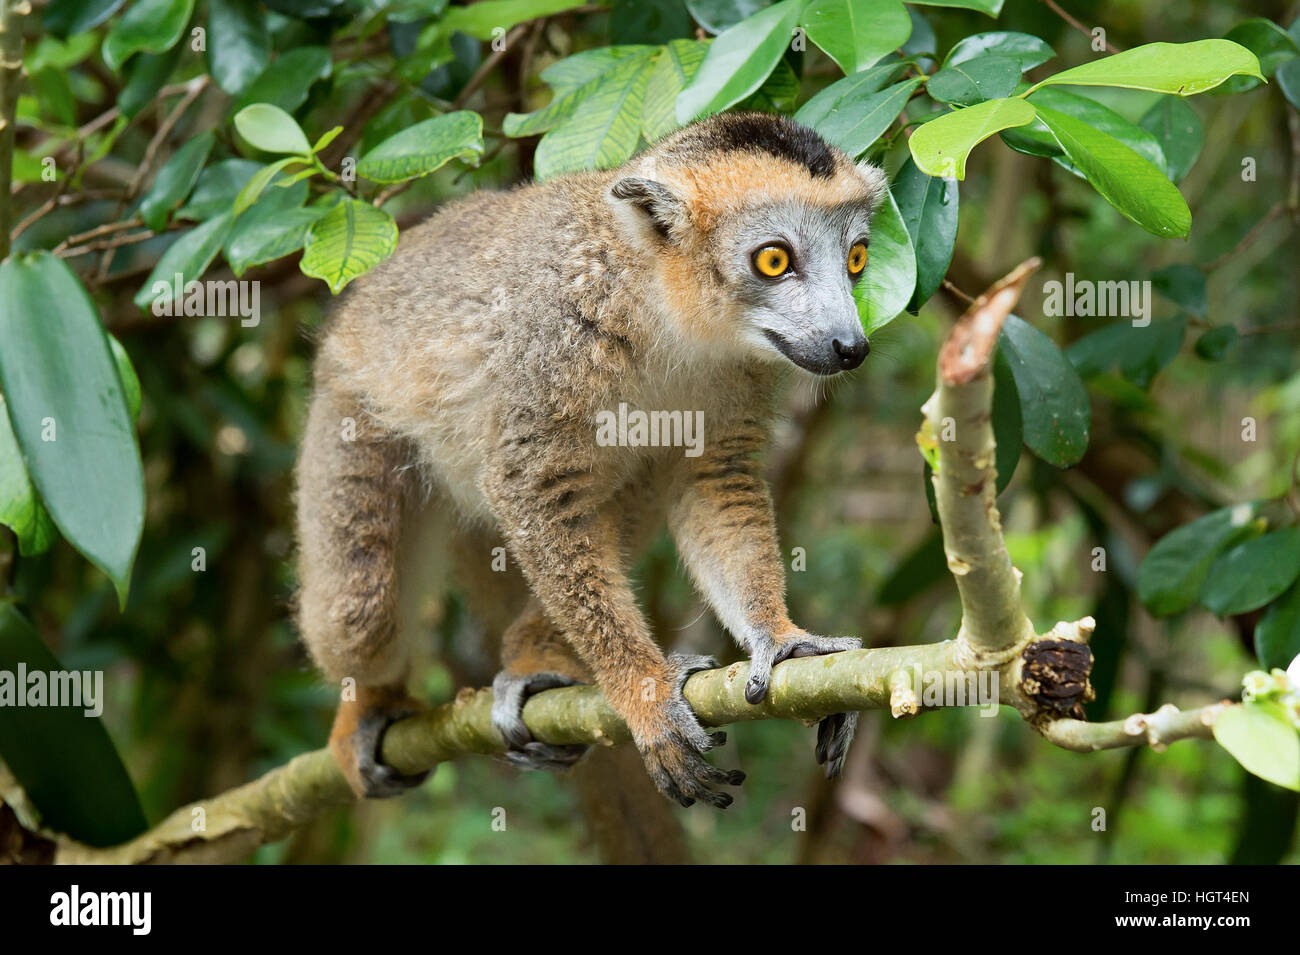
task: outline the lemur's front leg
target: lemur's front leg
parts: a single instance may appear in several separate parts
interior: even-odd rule
[[[721,809],[731,804],[733,797],[712,787],[741,784],[745,775],[715,768],[702,755],[725,741],[725,734],[705,731],[681,692],[689,674],[716,665],[712,660],[676,654],[666,657],[651,638],[624,571],[620,542],[621,519],[608,484],[563,449],[563,442],[542,440],[524,424],[519,422],[506,432],[491,464],[485,489],[509,544],[534,593],[551,619],[563,622],[564,634],[607,698],[627,724],[655,784],[663,794],[687,806],[699,799]]]
[[[747,701],[758,704],[766,696],[773,666],[786,658],[830,653],[862,646],[856,637],[821,637],[810,634],[790,622],[785,603],[785,577],[778,547],[771,498],[754,456],[767,439],[759,421],[743,423],[710,440],[699,458],[685,458],[679,488],[668,516],[680,556],[720,620],[751,656],[751,674],[745,690]],[[840,713],[820,721],[816,754],[819,763],[825,763],[828,777],[839,774],[856,726],[858,713]]]

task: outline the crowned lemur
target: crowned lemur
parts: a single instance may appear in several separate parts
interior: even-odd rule
[[[396,254],[356,283],[340,300],[318,346],[314,392],[297,472],[301,631],[316,662],[331,681],[353,680],[336,717],[330,744],[352,788],[365,797],[391,795],[421,781],[381,762],[384,729],[418,707],[407,691],[414,628],[403,624],[422,561],[409,556],[424,527],[439,517],[470,592],[505,594],[506,574],[493,572],[493,541],[502,541],[528,588],[521,612],[505,627],[491,718],[520,766],[555,769],[572,764],[585,748],[534,741],[520,717],[528,694],[550,687],[593,680],[626,723],[658,789],[686,806],[697,799],[725,808],[744,773],[716,769],[702,755],[726,738],[703,729],[682,693],[689,674],[715,665],[709,658],[663,652],[652,638],[628,577],[629,562],[665,519],[697,588],[752,660],[746,699],[763,700],[774,662],[860,646],[858,639],[812,636],[790,621],[770,495],[754,455],[769,442],[776,386],[787,371],[826,377],[860,366],[869,349],[852,293],[866,266],[869,219],[885,188],[881,170],[854,161],[803,126],[769,114],[722,114],[685,127],[615,170],[570,175],[504,192],[483,191],[451,203],[403,235]],[[695,414],[705,429],[698,450],[598,439],[598,418],[621,407]],[[819,726],[817,756],[831,775],[841,768],[857,714],[837,714]]]

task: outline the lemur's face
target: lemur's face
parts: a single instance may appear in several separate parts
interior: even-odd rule
[[[717,223],[710,244],[715,266],[739,305],[740,339],[759,353],[782,358],[807,371],[826,376],[858,367],[870,351],[852,292],[865,272],[869,255],[871,200],[847,201],[829,207],[797,199],[784,199],[741,210]]]

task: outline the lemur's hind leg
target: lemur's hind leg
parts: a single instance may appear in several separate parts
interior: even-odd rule
[[[348,782],[360,797],[394,796],[424,781],[428,774],[401,775],[380,759],[383,734],[391,723],[421,708],[405,691],[411,655],[398,627],[397,553],[404,506],[420,491],[404,446],[383,430],[358,406],[321,387],[313,398],[298,466],[297,515],[300,556],[299,627],[312,656],[342,695],[329,743]]]
[[[589,748],[584,745],[557,745],[535,741],[522,720],[523,705],[532,694],[553,688],[591,682],[590,675],[571,650],[559,628],[552,623],[537,600],[532,598],[523,612],[506,631],[502,640],[502,669],[493,681],[492,723],[511,747],[503,756],[510,763],[524,769],[563,771],[575,764]]]

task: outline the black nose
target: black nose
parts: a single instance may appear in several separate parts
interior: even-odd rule
[[[841,368],[848,370],[858,367],[869,353],[870,349],[869,341],[865,338],[846,344],[837,339],[832,340],[833,348],[838,357]]]

